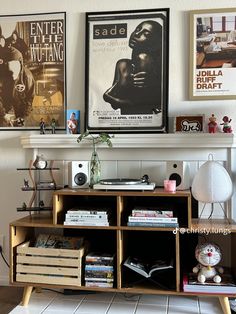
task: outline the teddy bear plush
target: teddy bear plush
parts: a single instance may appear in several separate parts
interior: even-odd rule
[[[223,268],[219,266],[215,267],[221,260],[222,255],[219,246],[213,243],[203,243],[205,244],[200,244],[196,246],[195,253],[195,257],[199,263],[193,268],[193,272],[198,275],[197,276],[198,282],[203,283],[209,279],[213,280],[214,282],[219,283],[221,282],[221,278],[220,274],[224,273],[223,272]]]

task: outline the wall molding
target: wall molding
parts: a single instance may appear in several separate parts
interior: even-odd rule
[[[236,147],[236,142],[233,134],[219,133],[210,134],[208,133],[201,133],[197,134],[191,133],[187,134],[183,133],[171,133],[167,134],[115,134],[112,140],[113,146],[114,149],[121,148],[131,149],[136,148],[231,148]],[[77,139],[79,135],[57,134],[34,135],[30,134],[25,136],[21,136],[20,141],[23,148],[46,148],[50,149],[65,148],[86,148],[91,147],[91,143],[85,140],[81,143],[77,143]],[[103,144],[99,148],[108,149],[107,145]]]

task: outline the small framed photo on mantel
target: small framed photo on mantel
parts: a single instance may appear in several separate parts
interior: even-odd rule
[[[204,126],[205,116],[203,115],[184,115],[180,116],[176,116],[175,118],[174,129],[175,132],[190,133],[196,133],[203,132],[204,130]]]
[[[86,80],[85,84],[86,106],[86,128],[91,132],[133,133],[144,132],[156,132],[163,133],[167,131],[168,77],[169,9],[153,9],[146,10],[111,12],[92,12],[86,13]]]
[[[79,134],[80,132],[80,110],[74,109],[67,109],[67,134]]]

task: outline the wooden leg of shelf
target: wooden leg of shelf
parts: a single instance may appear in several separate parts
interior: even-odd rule
[[[219,295],[219,300],[224,314],[231,314],[230,306],[228,297],[220,296]]]
[[[33,286],[26,286],[24,289],[22,302],[21,303],[22,306],[27,306],[29,302],[30,297],[33,289]]]

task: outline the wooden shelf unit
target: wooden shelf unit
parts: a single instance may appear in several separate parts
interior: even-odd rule
[[[61,189],[53,192],[53,213],[36,213],[10,223],[10,244],[11,250],[10,259],[10,280],[12,285],[25,287],[22,304],[27,305],[33,287],[48,287],[98,291],[106,291],[149,294],[155,294],[194,295],[194,293],[183,293],[182,288],[182,269],[186,263],[183,252],[187,250],[186,239],[191,237],[191,250],[188,254],[192,254],[194,259],[195,242],[198,236],[197,231],[194,235],[182,234],[183,230],[196,231],[205,227],[210,232],[217,228],[231,230],[226,236],[234,246],[236,242],[236,224],[223,221],[215,222],[210,220],[204,221],[192,218],[191,191],[178,191],[174,193],[169,193],[160,188],[153,191],[102,191],[91,189]],[[91,250],[99,250],[110,251],[116,254],[115,267],[115,277],[114,288],[95,288],[69,285],[65,286],[56,284],[24,283],[16,281],[16,247],[26,241],[33,239],[40,228],[40,233],[48,232],[48,227],[53,235],[53,230],[62,232],[66,235],[84,236],[91,243]],[[146,257],[155,254],[170,254],[174,261],[174,271],[170,276],[171,285],[164,289],[147,281],[142,284],[134,284],[134,273],[122,265],[125,260],[131,254],[139,254]],[[165,208],[173,211],[179,222],[179,228],[153,227],[127,227],[127,219],[134,206],[148,206]],[[91,226],[85,226],[63,225],[66,211],[71,208],[86,205],[95,210],[101,207],[110,208],[112,213],[112,222],[110,226],[99,227]],[[218,295],[224,312],[229,313],[228,295]],[[236,257],[232,251],[232,268],[236,267]]]

